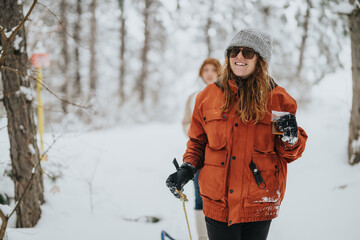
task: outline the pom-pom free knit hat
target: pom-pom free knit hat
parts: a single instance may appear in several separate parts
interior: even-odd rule
[[[225,57],[227,57],[227,53],[229,48],[234,47],[247,47],[251,48],[267,61],[269,63],[270,63],[272,52],[272,37],[267,33],[260,29],[252,28],[244,28],[234,36],[230,42],[227,46],[225,52]]]

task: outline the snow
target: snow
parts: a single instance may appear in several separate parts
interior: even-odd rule
[[[30,88],[24,86],[20,86],[21,93],[24,95],[25,95],[25,96],[28,101],[32,101],[33,99],[32,92]]]
[[[180,160],[185,150],[186,142],[180,122],[168,124],[152,123],[140,125],[129,124],[92,132],[76,132],[64,134],[48,152],[49,160],[41,163],[46,173],[62,175],[54,182],[44,173],[45,196],[46,202],[42,207],[42,217],[34,229],[16,229],[13,219],[6,233],[9,240],[106,239],[160,239],[161,230],[165,230],[178,239],[188,239],[188,233],[181,202],[172,195],[165,185],[165,181],[168,175],[175,171],[172,161],[174,157]],[[351,103],[351,72],[340,71],[329,76],[313,88],[311,103],[297,112],[297,121],[306,131],[309,136],[306,150],[303,157],[288,165],[288,182],[285,198],[279,211],[280,216],[272,222],[268,240],[295,240],[314,239],[335,240],[339,239],[356,240],[360,234],[357,215],[360,211],[360,165],[350,166],[347,162],[347,147],[348,125]],[[194,200],[193,185],[191,182],[184,187],[189,201],[186,205],[193,237],[196,239],[194,215]],[[159,223],[148,223],[148,215],[160,218]],[[0,142],[6,142],[7,136],[3,129],[0,133]],[[44,143],[51,143],[53,138],[52,134],[46,134]],[[8,152],[8,144],[0,144],[1,152]],[[139,221],[128,221],[124,219],[139,219]],[[1,183],[8,179],[0,179]]]
[[[358,137],[358,139],[352,141],[352,145],[353,151],[359,152],[360,150],[360,137]]]
[[[297,137],[291,136],[283,136],[285,135],[281,136],[281,140],[284,142],[286,142],[290,144],[291,145],[293,145],[297,143],[298,139]]]
[[[271,202],[277,202],[280,198],[280,190],[277,190],[276,194],[277,194],[276,198],[266,197],[264,197],[260,200],[262,201],[253,201],[256,203]],[[256,169],[257,170],[256,168],[254,171],[254,173]]]
[[[360,151],[360,136],[355,140],[353,140],[351,144],[353,152],[355,153],[359,153]],[[354,153],[350,158],[350,162],[352,163],[354,161],[355,155]]]
[[[19,25],[14,26],[10,31],[7,31],[3,28],[5,31],[4,32],[6,37],[9,38],[13,32],[17,27]]]
[[[340,2],[336,5],[334,7],[334,12],[340,13],[343,14],[349,14],[354,10],[356,6],[356,1],[354,5],[352,5],[347,1],[343,1],[345,2]],[[359,4],[358,2],[357,0],[357,4]]]
[[[0,208],[1,210],[4,214],[9,215],[10,214],[12,210],[11,207],[10,207],[6,205],[1,205],[0,203]]]
[[[20,96],[20,94],[24,96],[25,96],[25,97],[27,101],[31,101],[33,100],[32,91],[30,88],[24,86],[20,86],[20,89],[19,90],[15,92],[16,96]]]
[[[20,43],[23,41],[22,36],[21,38],[18,34],[17,36],[16,34],[15,39],[13,43],[14,48],[17,50],[19,50],[20,46]]]
[[[33,145],[33,144],[30,143],[28,146],[28,148],[30,151],[31,155],[35,155],[36,153],[36,151]]]
[[[96,126],[111,125],[113,115],[121,116],[121,125],[106,129],[89,132],[86,125],[78,124],[79,119],[71,115],[65,116],[56,114],[56,108],[51,109],[50,116],[61,120],[61,127],[51,134],[49,128],[45,137],[45,149],[53,142],[53,137],[62,136],[48,152],[49,160],[42,162],[46,202],[42,207],[42,217],[36,227],[31,229],[15,229],[16,214],[11,218],[5,239],[13,240],[102,239],[160,239],[161,230],[165,230],[178,239],[189,239],[181,201],[173,197],[165,185],[166,176],[175,171],[171,161],[175,157],[181,159],[186,147],[186,141],[180,122],[187,96],[198,89],[197,84],[202,84],[202,80],[196,79],[198,69],[207,54],[201,29],[210,9],[205,2],[180,1],[182,13],[174,13],[177,2],[161,0],[168,12],[162,9],[160,16],[165,19],[172,17],[181,19],[166,29],[169,43],[164,52],[163,69],[172,68],[152,77],[166,79],[160,89],[169,93],[160,95],[167,104],[161,113],[151,110],[158,116],[170,111],[170,121],[179,121],[174,123],[150,123],[134,125],[133,118],[146,123],[150,117],[133,107],[139,104],[132,98],[121,111],[113,102],[118,90],[116,78],[119,63],[117,50],[119,45],[118,24],[119,11],[117,0],[98,5],[98,34],[108,41],[98,41],[99,88],[96,97],[91,100],[102,112],[95,117]],[[280,216],[272,222],[268,240],[357,239],[360,234],[358,213],[360,213],[360,165],[349,166],[347,156],[348,126],[351,103],[351,84],[350,67],[345,71],[340,71],[325,78],[310,91],[305,92],[311,101],[307,106],[298,100],[297,122],[305,129],[309,136],[306,150],[302,158],[289,165],[286,196],[279,211]],[[273,16],[263,22],[259,12],[254,12],[253,1],[244,1],[241,12],[232,1],[216,2],[212,18],[216,23],[209,31],[210,35],[215,34],[213,56],[223,61],[223,49],[236,30],[249,25],[267,28],[278,42],[273,48],[280,54],[274,54],[272,62],[275,70],[284,72],[284,62],[289,62],[285,69],[291,73],[290,65],[295,66],[298,60],[298,47],[302,31],[297,25],[296,12],[305,12],[307,4],[303,1],[267,1],[259,1],[259,6],[270,7]],[[141,65],[138,59],[143,38],[143,19],[139,13],[140,5],[125,1],[126,16],[128,20],[127,65],[127,79],[125,92],[130,92]],[[51,56],[56,60],[59,55],[59,41],[54,37],[59,23],[41,20],[44,9],[39,7],[40,15],[31,14],[35,21],[27,22],[28,41],[28,51],[32,53],[51,49]],[[326,60],[316,47],[320,36],[328,35],[330,49],[345,50],[338,47],[341,42],[332,42],[341,37],[321,30],[331,28],[316,22],[320,9],[313,8],[311,30],[303,75],[310,79],[316,78],[316,70],[327,65]],[[9,169],[10,160],[8,139],[5,119],[0,118],[0,170]],[[186,204],[194,240],[196,236],[193,208],[194,204],[193,186],[191,182],[184,187],[189,200]],[[13,182],[0,171],[0,192],[13,196],[14,189]],[[88,49],[82,47],[80,51],[82,64],[81,71],[82,78],[88,79]],[[89,35],[88,22],[90,15],[84,11],[81,35],[85,45]],[[54,90],[62,81],[56,69],[45,78]],[[69,122],[74,124],[74,132],[62,135],[61,130]],[[32,100],[31,90],[24,87],[17,94],[26,96],[26,100]],[[335,11],[349,11],[349,4],[341,3]],[[297,98],[304,93],[295,89],[286,89]],[[159,223],[149,223],[147,216],[160,217]],[[16,203],[12,202],[10,206],[0,206],[9,214]],[[239,17],[232,19],[228,13],[232,7]],[[56,9],[55,2],[47,1],[51,9]],[[171,67],[175,56],[178,60],[176,68]],[[87,94],[87,79],[84,83],[84,94]],[[16,27],[4,34],[9,37]],[[154,51],[150,58],[159,59]],[[30,152],[34,153],[35,147],[29,145]],[[350,41],[343,44],[349,50]],[[38,45],[31,44],[43,38]],[[281,22],[280,18],[285,18],[287,22]],[[285,87],[285,82],[277,82]],[[289,5],[285,12],[284,5]],[[171,24],[166,20],[165,25]]]

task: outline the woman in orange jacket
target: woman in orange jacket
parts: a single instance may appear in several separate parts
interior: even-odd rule
[[[256,240],[266,240],[271,220],[278,216],[280,205],[285,193],[287,168],[287,164],[301,157],[305,147],[307,136],[304,130],[298,126],[295,117],[297,106],[296,102],[282,87],[278,86],[268,73],[268,65],[271,59],[272,43],[271,36],[262,30],[250,28],[246,28],[236,34],[226,48],[224,69],[220,79],[213,84],[208,85],[196,98],[194,110],[188,134],[189,138],[181,167],[174,173],[169,176],[166,182],[168,187],[175,196],[179,197],[177,191],[182,191],[185,184],[194,177],[195,173],[200,169],[199,183],[209,240]],[[276,124],[283,135],[272,134],[271,115],[272,111],[285,112],[285,114],[277,120]]]

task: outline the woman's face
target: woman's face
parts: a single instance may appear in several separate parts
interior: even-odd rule
[[[216,81],[218,75],[216,67],[212,64],[206,64],[203,68],[203,69],[201,73],[201,77],[206,84],[208,85]]]
[[[257,58],[257,54],[254,54],[254,57],[251,59],[245,59],[242,53],[242,51],[240,51],[236,57],[229,57],[230,61],[230,65],[231,69],[235,75],[242,78],[246,78],[250,76],[254,71],[256,66]],[[241,50],[243,49],[242,47]]]

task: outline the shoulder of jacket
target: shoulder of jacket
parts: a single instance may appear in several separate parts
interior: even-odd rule
[[[200,91],[197,91],[193,92],[193,93],[189,95],[188,100],[189,101],[191,101],[191,99],[195,98]]]
[[[193,92],[193,93],[189,95],[186,102],[186,105],[188,108],[193,100],[194,99],[195,99],[197,94],[199,93],[197,92]]]
[[[214,83],[207,85],[203,90],[198,93],[198,97],[201,98],[202,98],[210,94],[214,93],[218,93],[220,90],[220,88],[215,84],[217,83]]]
[[[274,102],[282,106],[284,110],[292,112],[295,112],[297,108],[297,103],[295,99],[282,87],[280,86],[278,86],[274,88],[272,94],[272,98]]]
[[[296,102],[296,101],[283,87],[279,86],[278,86],[276,87],[275,87],[273,91],[273,95],[283,96],[282,97],[284,98],[290,100],[288,101]]]

